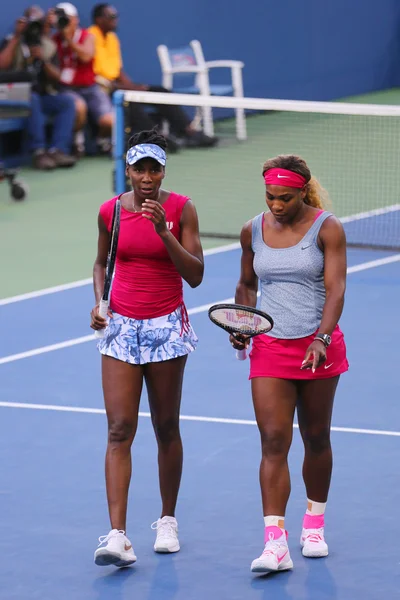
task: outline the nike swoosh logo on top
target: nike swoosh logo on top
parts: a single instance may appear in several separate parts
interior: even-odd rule
[[[309,244],[305,246],[301,246],[301,249],[304,250],[312,246],[312,244]]]
[[[329,365],[325,365],[324,368],[325,369],[327,369],[331,367],[334,363],[330,363]]]
[[[279,178],[289,178],[289,176],[283,176],[279,174],[276,176]]]
[[[124,546],[124,550],[126,551],[130,551],[128,550],[132,549],[132,545],[129,545],[125,544]]]
[[[282,562],[282,561],[288,553],[288,549],[282,556],[278,557],[278,564]]]

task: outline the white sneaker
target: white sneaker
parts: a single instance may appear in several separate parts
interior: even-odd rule
[[[291,559],[287,542],[287,535],[285,531],[279,537],[275,537],[280,534],[278,532],[270,531],[268,535],[269,537],[268,541],[266,542],[264,550],[261,556],[253,561],[251,565],[251,571],[257,573],[262,573],[266,574],[278,571],[288,570],[293,568],[293,563]]]
[[[178,552],[180,548],[178,537],[178,525],[176,519],[173,517],[165,516],[161,519],[159,519],[151,525],[151,529],[157,530],[157,534],[156,541],[154,545],[154,551],[161,553],[169,553]]]
[[[303,528],[301,533],[300,544],[302,548],[302,552],[303,556],[308,557],[315,558],[324,557],[328,555],[328,546],[325,541],[324,536],[324,528],[314,529],[305,529]]]
[[[113,565],[120,567],[125,567],[136,562],[137,558],[134,553],[132,546],[129,540],[125,535],[125,531],[114,529],[109,532],[108,535],[99,537],[99,545],[95,552],[94,557],[95,563],[100,566]]]

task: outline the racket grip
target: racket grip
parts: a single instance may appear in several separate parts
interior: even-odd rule
[[[107,317],[108,309],[108,305],[109,307],[108,301],[102,300],[101,300],[99,304],[99,310],[98,312],[99,316],[105,319]],[[102,328],[104,329],[96,330],[94,335],[96,339],[101,339],[104,337],[105,329],[106,328]]]
[[[241,361],[246,360],[247,356],[247,350],[245,349],[241,350],[238,350],[236,353],[236,358]]]

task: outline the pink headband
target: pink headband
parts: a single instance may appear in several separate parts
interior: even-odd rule
[[[299,188],[303,188],[307,182],[305,178],[297,173],[289,170],[278,168],[273,168],[266,171],[264,175],[265,185],[278,185],[288,187]]]

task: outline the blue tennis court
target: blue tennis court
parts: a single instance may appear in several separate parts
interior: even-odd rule
[[[141,405],[142,416],[133,449],[133,470],[127,530],[139,560],[134,567],[120,570],[94,566],[93,557],[98,537],[109,531],[103,472],[106,432],[100,381],[100,360],[88,325],[93,300],[91,285],[77,283],[64,289],[0,301],[2,336],[0,367],[1,386],[0,493],[2,520],[2,567],[0,571],[0,597],[9,600],[129,600],[182,600],[227,599],[366,600],[400,597],[400,569],[398,549],[400,527],[397,515],[400,502],[400,419],[397,371],[400,355],[396,334],[400,301],[400,253],[349,249],[349,276],[345,310],[341,322],[347,342],[351,370],[342,377],[337,395],[333,423],[334,474],[326,517],[326,533],[331,555],[326,559],[303,559],[298,538],[306,499],[301,474],[302,448],[299,435],[295,434],[291,452],[292,493],[286,518],[294,571],[261,578],[250,573],[250,564],[263,548],[263,523],[258,478],[260,450],[251,401],[247,362],[238,363],[224,333],[208,321],[207,305],[233,297],[239,269],[239,250],[233,249],[208,253],[204,283],[196,290],[186,289],[186,302],[201,344],[188,361],[182,405],[182,431],[185,453],[183,478],[177,514],[182,551],[174,556],[153,553],[154,533],[149,527],[160,513],[155,443],[146,401]]]

